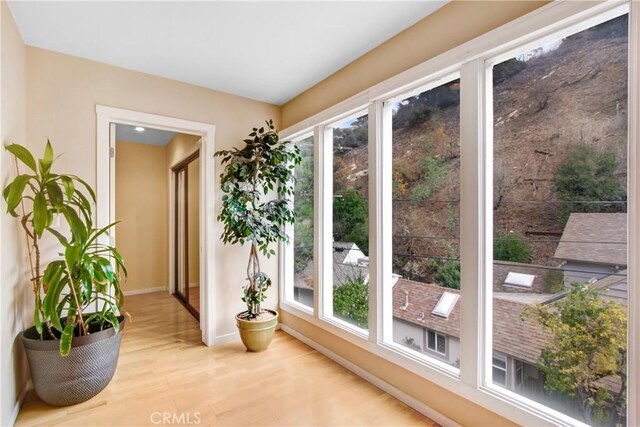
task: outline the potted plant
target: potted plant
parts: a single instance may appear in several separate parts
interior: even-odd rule
[[[96,230],[92,220],[96,194],[89,185],[77,176],[53,173],[52,169],[55,159],[52,147],[48,141],[42,158],[37,162],[27,148],[14,144],[5,148],[15,156],[18,170],[18,160],[29,169],[26,174],[20,174],[4,188],[3,195],[9,213],[19,219],[26,236],[31,273],[31,284],[34,295],[34,325],[20,335],[27,354],[35,391],[44,402],[58,406],[80,403],[98,394],[111,380],[116,368],[124,323],[122,312],[123,296],[120,286],[120,271],[127,274],[121,256],[116,248],[99,242],[114,224]],[[60,258],[50,262],[42,271],[40,243],[46,233],[56,237],[61,247]],[[70,235],[66,236],[51,226],[56,215],[65,219]]]
[[[276,253],[269,245],[278,242],[288,242],[288,237],[284,230],[285,223],[293,223],[295,214],[289,197],[293,195],[294,168],[301,160],[298,147],[294,146],[288,141],[280,141],[272,120],[268,120],[265,127],[255,128],[244,141],[244,147],[215,152],[215,156],[220,157],[225,168],[221,175],[222,205],[218,218],[223,224],[222,242],[226,244],[250,244],[249,258],[247,266],[247,282],[243,289],[244,295],[242,299],[247,305],[247,309],[236,316],[237,323],[242,341],[249,351],[264,351],[271,342],[277,323],[278,312],[271,310],[262,310],[261,303],[266,299],[266,291],[271,285],[271,279],[260,269],[259,252],[268,258]]]

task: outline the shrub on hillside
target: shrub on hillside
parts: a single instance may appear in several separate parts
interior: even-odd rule
[[[532,255],[522,236],[513,232],[507,233],[499,232],[495,234],[494,243],[494,258],[495,260],[525,263],[529,263],[532,259]]]
[[[434,277],[434,281],[438,284],[445,287],[455,289],[460,289],[460,262],[456,260],[448,260],[443,264],[439,267]]]
[[[556,170],[554,177],[554,183],[557,196],[560,200],[568,202],[564,208],[566,215],[570,212],[613,212],[621,210],[625,205],[619,202],[626,200],[626,193],[624,188],[617,176],[618,162],[615,154],[611,152],[600,151],[587,145],[575,145],[568,152],[566,157]]]

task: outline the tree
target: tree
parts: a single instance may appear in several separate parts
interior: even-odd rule
[[[445,287],[455,289],[460,289],[460,262],[456,260],[447,260],[443,265],[439,267],[434,277],[434,281],[438,284]]]
[[[364,328],[368,328],[368,302],[369,288],[362,273],[357,273],[347,279],[345,283],[334,288],[333,299],[333,303],[334,315],[349,319],[355,322],[357,326]]]
[[[569,202],[565,207],[565,213],[574,212],[615,212],[624,206],[618,202],[626,200],[625,189],[617,177],[618,161],[614,153],[610,152],[603,152],[586,145],[575,145],[568,152],[567,156],[557,169],[554,178],[556,193],[559,199]],[[610,202],[608,203],[590,203],[592,202]]]
[[[295,188],[294,207],[296,219],[296,224],[294,228],[294,268],[296,273],[302,272],[313,258],[313,245],[314,241],[313,222],[314,215],[313,194],[313,136],[295,144],[300,148],[301,163],[295,169]]]
[[[544,373],[544,386],[546,390],[559,392],[578,398],[587,422],[592,424],[596,422],[611,425],[624,422],[625,408],[626,370],[626,311],[622,305],[602,298],[593,290],[582,284],[575,284],[564,299],[552,305],[535,305],[523,312],[523,318],[531,318],[543,327],[550,335],[547,347],[543,349],[537,366]],[[620,383],[620,391],[615,391],[598,381],[606,377],[611,377]]]
[[[522,236],[513,232],[507,233],[501,232],[497,232],[494,241],[494,260],[525,263],[529,263],[532,258],[531,252],[527,246]]]
[[[348,189],[335,197],[333,203],[333,231],[335,241],[354,242],[364,254],[368,254],[368,200],[360,195],[356,189]]]

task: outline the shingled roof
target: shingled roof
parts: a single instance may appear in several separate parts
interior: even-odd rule
[[[627,213],[572,213],[569,218],[564,230],[561,240],[557,247],[554,257],[559,259],[622,266],[627,266]]]
[[[460,294],[457,290],[445,288],[437,285],[417,282],[399,278],[393,289],[393,316],[416,325],[434,330],[456,338],[460,338],[460,307],[463,302],[460,298],[447,319],[430,314],[440,298],[444,291]],[[529,306],[519,302],[494,298],[493,305],[493,335],[494,349],[531,364],[537,364],[542,349],[548,340],[542,329],[531,322],[521,320],[521,312]],[[409,304],[405,307],[407,292]]]

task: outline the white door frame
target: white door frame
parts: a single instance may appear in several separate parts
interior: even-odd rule
[[[215,214],[206,214],[215,212],[214,186],[215,180],[215,164],[213,155],[215,151],[215,125],[100,105],[96,105],[97,125],[96,163],[97,175],[97,214],[96,221],[98,227],[103,227],[115,221],[115,162],[111,161],[111,153],[116,153],[110,142],[110,127],[112,123],[147,127],[179,133],[197,135],[201,137],[200,203],[199,227],[201,247],[200,252],[201,308],[200,313],[200,327],[204,344],[210,346],[215,343],[216,331],[213,310],[215,306],[215,285],[214,281],[215,261]]]

